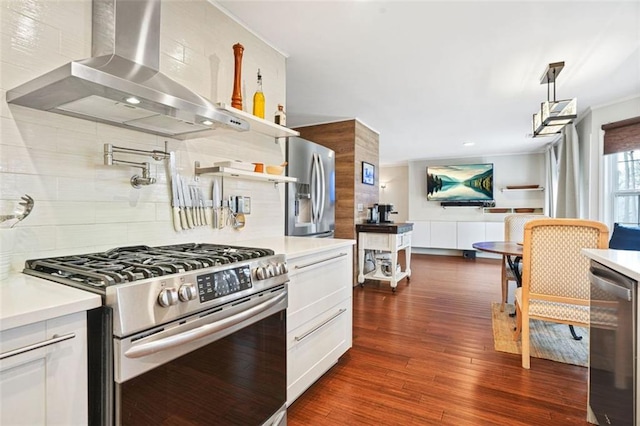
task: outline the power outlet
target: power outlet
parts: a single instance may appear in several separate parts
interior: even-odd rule
[[[251,198],[243,196],[230,196],[230,204],[229,206],[233,213],[237,213],[250,214],[251,210]]]
[[[362,212],[364,211],[364,207],[363,203],[358,203],[357,206],[357,210],[358,212]]]

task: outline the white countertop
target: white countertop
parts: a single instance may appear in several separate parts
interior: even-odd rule
[[[597,262],[640,282],[640,251],[604,249],[582,249],[582,253],[589,258]]]
[[[237,242],[243,245],[260,248],[268,248],[273,250],[277,254],[284,254],[289,258],[294,258],[315,253],[319,251],[351,246],[355,244],[355,240],[346,239],[324,238],[300,237],[290,237],[284,236],[282,237],[276,237],[243,241]]]
[[[101,297],[95,294],[21,273],[13,273],[0,283],[0,331],[9,329],[101,306]],[[268,248],[292,258],[315,253],[319,251],[355,245],[355,240],[324,238],[296,237],[275,237],[243,241],[242,245],[255,247]]]
[[[102,304],[100,296],[89,292],[19,273],[10,275],[0,283],[0,331],[50,319],[98,307]]]

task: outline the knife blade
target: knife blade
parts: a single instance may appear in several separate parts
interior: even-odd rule
[[[192,203],[190,195],[187,187],[183,177],[181,177],[179,181],[180,181],[180,186],[181,190],[180,195],[183,202],[185,214],[187,225],[189,229],[193,229],[194,225],[193,215],[192,208]]]
[[[176,180],[178,188],[179,208],[179,213],[181,225],[183,230],[189,229],[187,218],[186,209],[186,202],[182,183],[182,179],[180,175],[176,173]]]
[[[223,214],[221,203],[221,196],[219,179],[216,177],[213,182],[213,192],[212,190],[213,208],[214,216],[213,225],[215,229],[221,229],[223,222],[222,218]]]
[[[193,204],[194,217],[194,221],[196,226],[202,226],[203,224],[202,216],[201,211],[201,203],[195,187],[195,186],[189,184],[189,187]]]
[[[169,153],[171,181],[172,198],[171,202],[172,208],[172,216],[174,228],[176,231],[180,231],[183,229],[181,225],[179,208],[180,202],[178,193],[178,189],[177,174],[175,160],[175,154],[173,151]]]

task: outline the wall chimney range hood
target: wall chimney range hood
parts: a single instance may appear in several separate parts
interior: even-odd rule
[[[93,0],[92,25],[92,58],[71,62],[7,92],[7,102],[31,108],[53,112],[173,138],[185,139],[205,136],[203,133],[221,126],[242,131],[250,130],[248,122],[216,107],[212,102],[184,87],[159,72],[160,46],[160,16],[161,0]]]

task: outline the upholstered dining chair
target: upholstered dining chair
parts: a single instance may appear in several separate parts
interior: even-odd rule
[[[504,233],[505,241],[512,241],[522,243],[524,235],[524,225],[530,220],[549,217],[548,216],[539,214],[513,214],[505,216],[504,220]],[[508,299],[509,282],[512,281],[518,282],[511,268],[508,263],[506,256],[503,256],[502,263],[502,297],[500,311],[504,311],[506,303]]]
[[[576,219],[535,219],[526,223],[524,229],[522,286],[515,291],[517,325],[514,339],[521,338],[523,368],[530,369],[530,336],[529,319],[535,319],[572,325],[589,326],[589,312],[590,288],[588,276],[589,268],[589,259],[580,252],[584,248],[607,248],[609,231],[606,225],[595,221]]]

